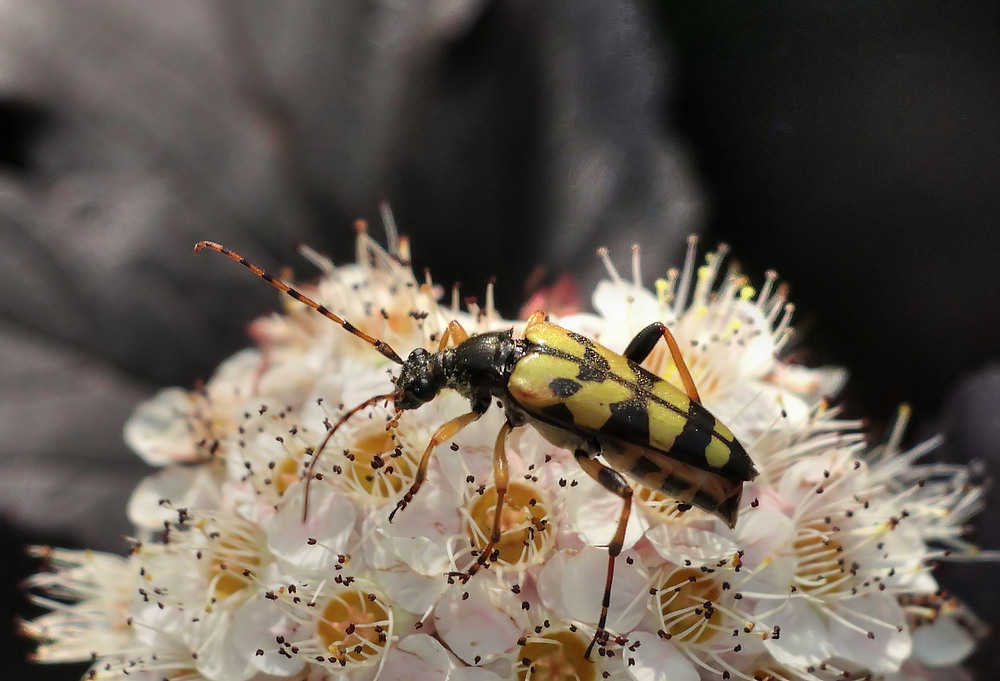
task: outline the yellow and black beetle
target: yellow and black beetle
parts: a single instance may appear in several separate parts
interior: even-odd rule
[[[752,460],[731,432],[704,408],[676,342],[666,325],[653,323],[638,333],[622,356],[579,334],[546,321],[544,312],[534,312],[526,322],[522,336],[515,337],[512,329],[469,335],[456,320],[449,323],[434,353],[418,347],[404,360],[385,342],[370,336],[346,320],[257,267],[237,253],[214,242],[202,241],[195,246],[195,253],[206,247],[237,261],[275,287],[322,314],[366,342],[401,368],[392,393],[376,396],[349,410],[331,427],[311,462],[307,484],[323,447],[338,427],[359,410],[382,401],[392,401],[397,412],[415,409],[434,399],[442,389],[453,389],[470,401],[471,410],[441,425],[432,436],[422,456],[412,484],[390,513],[390,520],[411,501],[423,483],[433,449],[482,416],[497,398],[507,416],[494,447],[494,479],[497,501],[489,542],[469,570],[456,576],[466,580],[494,559],[494,546],[501,540],[500,521],[509,482],[505,449],[506,437],[515,426],[531,425],[550,443],[571,450],[586,473],[624,501],[615,534],[608,546],[609,557],[600,616],[595,636],[586,653],[588,659],[595,644],[607,644],[606,625],[616,557],[623,547],[633,491],[626,478],[720,517],[731,527],[736,524],[743,484],[757,476]],[[662,337],[667,343],[686,390],[680,390],[640,366]]]

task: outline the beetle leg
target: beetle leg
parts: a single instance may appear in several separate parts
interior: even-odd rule
[[[531,327],[539,323],[544,322],[546,318],[546,312],[539,310],[531,314],[528,318],[525,323],[525,332]]]
[[[448,325],[441,337],[438,347],[439,352],[448,347],[450,341],[456,345],[461,343],[468,339],[469,335],[457,320],[452,320]]]
[[[615,534],[608,546],[608,564],[600,617],[595,635],[587,649],[585,657],[589,659],[595,644],[606,645],[609,637],[606,627],[614,575],[615,559],[621,552],[632,504],[632,489],[622,475],[591,457],[590,452],[581,448],[574,451],[574,456],[585,472],[605,488],[623,499],[623,506]]]
[[[691,400],[700,403],[701,399],[687,366],[681,354],[679,346],[673,335],[664,324],[656,322],[641,330],[631,341],[623,354],[628,360],[640,365],[649,355],[661,337],[667,342],[672,358],[688,396]]]
[[[450,576],[456,577],[465,583],[481,569],[486,568],[493,559],[494,547],[500,541],[502,512],[509,483],[508,465],[505,448],[506,438],[513,428],[509,422],[505,422],[498,433],[495,444],[493,466],[494,485],[497,493],[497,500],[489,539],[487,544],[480,553],[476,561],[465,573],[451,573]]]
[[[455,418],[445,423],[434,432],[423,454],[416,472],[414,481],[409,489],[397,503],[394,509],[389,516],[390,523],[397,512],[402,510],[414,497],[425,479],[432,452],[439,445],[456,434],[466,426],[480,418],[483,412],[474,410]]]

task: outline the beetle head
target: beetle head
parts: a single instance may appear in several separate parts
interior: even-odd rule
[[[399,410],[415,409],[435,398],[444,386],[444,374],[437,356],[422,348],[414,349],[402,365],[401,372],[395,382],[394,405]]]

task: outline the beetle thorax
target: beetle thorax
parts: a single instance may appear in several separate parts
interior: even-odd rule
[[[395,405],[398,410],[414,409],[431,400],[444,388],[453,389],[469,400],[474,410],[485,410],[491,397],[504,397],[511,370],[523,353],[522,345],[512,338],[512,331],[477,333],[456,346],[433,353],[421,348],[414,350],[405,361],[395,384]]]
[[[510,373],[520,354],[519,345],[512,338],[512,331],[483,332],[472,336],[458,345],[442,352],[442,366],[445,372],[447,385],[472,401],[487,399],[491,396],[497,397],[505,395]]]

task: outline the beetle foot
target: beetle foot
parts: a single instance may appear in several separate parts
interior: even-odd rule
[[[392,523],[397,512],[399,512],[406,508],[410,500],[409,495],[405,495],[400,501],[398,501],[394,509],[390,513],[388,519],[390,523]]]

